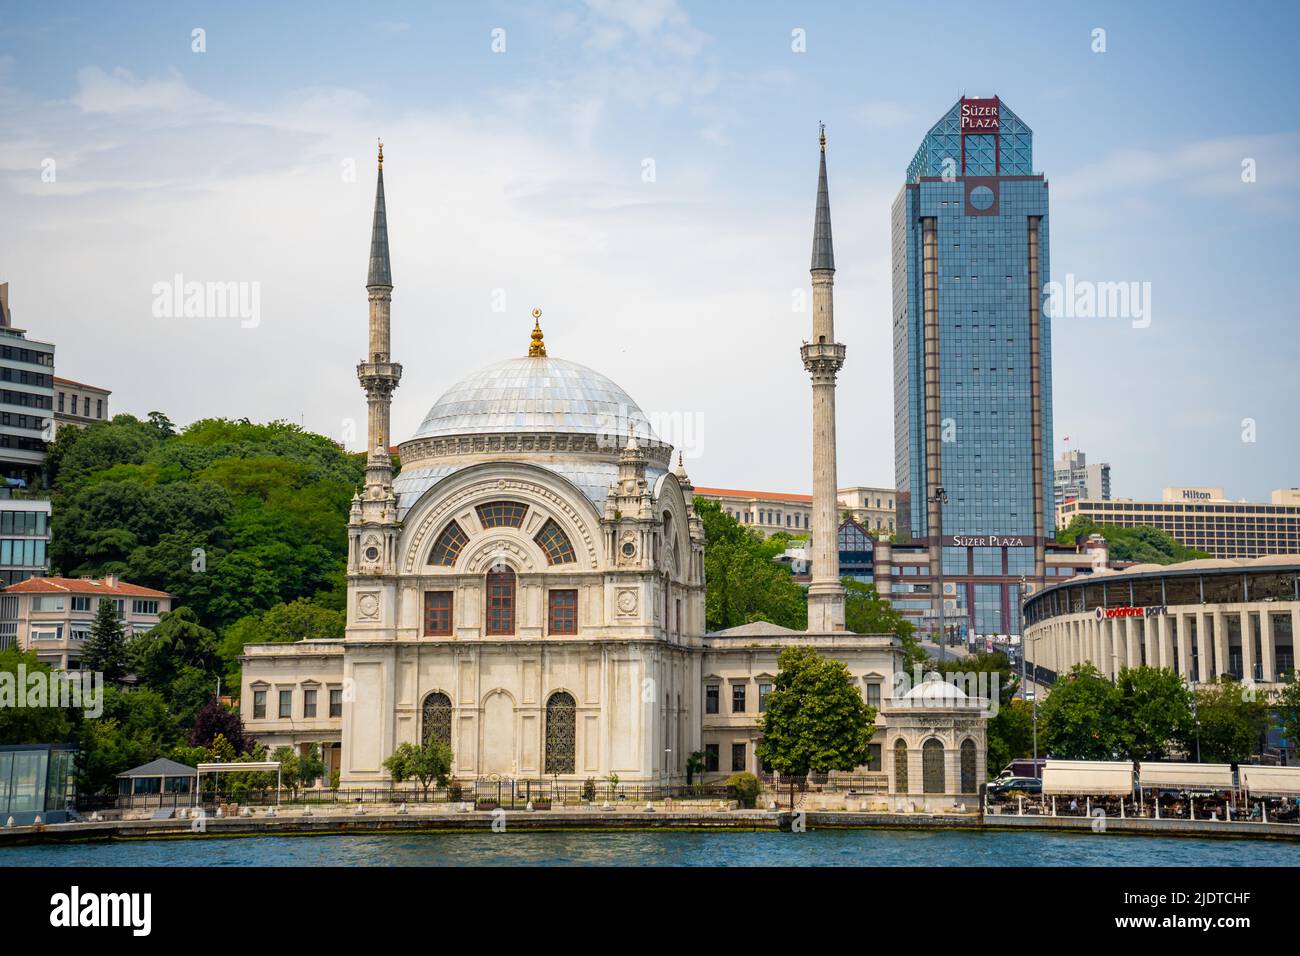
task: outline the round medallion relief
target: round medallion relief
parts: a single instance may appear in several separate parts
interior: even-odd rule
[[[372,594],[362,594],[358,600],[358,609],[361,616],[369,618],[377,615],[379,608],[379,602],[377,597]]]
[[[635,591],[629,590],[623,590],[618,596],[617,601],[617,605],[620,611],[626,614],[630,614],[636,611],[637,605],[637,595]]]

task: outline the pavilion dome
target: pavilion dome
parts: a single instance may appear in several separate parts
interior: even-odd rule
[[[930,703],[968,700],[968,695],[954,684],[940,679],[930,678],[917,685],[903,695],[903,700],[922,701]]]

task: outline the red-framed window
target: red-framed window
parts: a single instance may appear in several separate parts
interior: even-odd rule
[[[486,635],[511,635],[515,633],[515,615],[516,581],[514,572],[508,568],[491,570],[487,576]]]
[[[548,592],[548,633],[558,635],[574,635],[578,634],[577,617],[577,589],[553,589]]]
[[[450,636],[452,632],[452,591],[427,591],[424,596],[424,635],[429,636]]]

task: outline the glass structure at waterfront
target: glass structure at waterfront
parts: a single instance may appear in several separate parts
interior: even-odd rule
[[[895,390],[895,459],[900,531],[930,546],[933,566],[942,558],[948,627],[964,624],[970,634],[1019,634],[1020,578],[1032,589],[1045,580],[1045,543],[1053,528],[1053,488],[1050,329],[1042,308],[1042,289],[1049,278],[1048,189],[1044,176],[1033,169],[1032,130],[997,98],[962,98],[928,131],[908,168],[907,179],[892,208],[893,328]]]

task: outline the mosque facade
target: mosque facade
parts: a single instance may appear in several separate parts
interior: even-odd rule
[[[444,391],[414,434],[398,445],[401,473],[393,475],[388,410],[404,369],[390,355],[391,274],[381,146],[368,277],[369,351],[356,370],[368,404],[366,481],[351,502],[345,638],[246,646],[240,707],[248,732],[270,747],[319,745],[342,787],[377,787],[390,783],[382,762],[401,744],[439,739],[452,747],[455,778],[577,782],[616,775],[622,783],[667,787],[684,784],[689,755],[704,752],[707,780],[760,769],[755,755],[762,710],[784,646],[810,646],[843,661],[878,715],[870,765],[859,769],[895,799],[923,804],[968,799],[984,778],[984,725],[973,700],[929,700],[921,715],[901,692],[902,648],[894,635],[857,635],[845,630],[836,538],[835,381],[846,355],[833,332],[833,258],[823,134],[813,251],[813,338],[800,349],[813,389],[813,569],[806,633],[759,622],[720,632],[705,631],[704,533],[685,468],[630,396],[602,373],[548,353],[537,309],[526,353],[487,365]],[[962,772],[973,749],[978,772]]]

